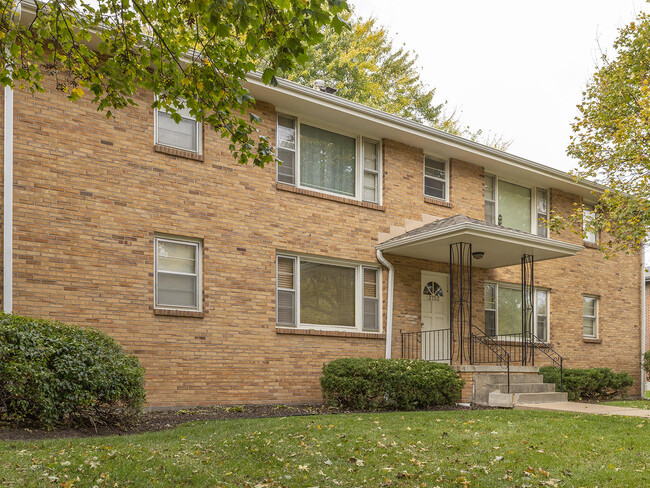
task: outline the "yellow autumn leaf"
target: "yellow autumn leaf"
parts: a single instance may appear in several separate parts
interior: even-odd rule
[[[81,97],[84,95],[84,91],[80,88],[77,87],[77,88],[72,89],[72,94],[76,95],[77,97]]]

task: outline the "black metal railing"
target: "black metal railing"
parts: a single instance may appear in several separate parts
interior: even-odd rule
[[[496,364],[506,369],[507,375],[507,392],[510,393],[510,363],[511,361],[510,352],[495,340],[476,327],[472,325],[470,336],[470,352],[471,364]]]
[[[551,362],[554,368],[559,368],[560,374],[560,391],[563,392],[563,356],[553,349],[548,343],[540,341],[534,334],[531,334],[533,339],[532,344],[533,345],[532,352],[532,365],[534,365],[534,354],[536,350],[537,350],[544,354]]]
[[[422,359],[432,361],[450,361],[451,357],[450,329],[435,330],[412,332],[401,332],[401,336],[402,358],[411,359]]]

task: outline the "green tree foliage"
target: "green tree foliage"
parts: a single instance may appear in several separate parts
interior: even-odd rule
[[[260,58],[268,62],[262,78],[265,83],[274,83],[277,70],[289,71],[308,58],[308,46],[323,39],[321,32],[326,26],[339,33],[347,24],[338,16],[348,9],[346,0],[200,0],[179,2],[168,0],[35,0],[35,12],[26,4],[18,6],[15,0],[0,0],[0,83],[42,92],[45,75],[55,75],[58,88],[72,100],[87,97],[110,117],[114,111],[136,104],[132,97],[141,88],[159,94],[152,107],[163,107],[179,122],[178,109],[187,107],[194,116],[202,120],[231,142],[230,150],[240,163],[251,161],[259,167],[274,160],[272,145],[263,137],[257,137],[255,126],[260,120],[254,115],[245,116],[255,101],[243,85],[247,74],[255,69]]]
[[[638,249],[650,228],[650,111],[650,17],[642,12],[636,20],[620,30],[614,45],[615,55],[611,57],[603,55],[602,64],[586,87],[578,116],[572,126],[574,133],[567,153],[579,160],[579,169],[576,173],[576,177],[595,179],[607,187],[596,206],[596,218],[592,220],[587,229],[593,232],[605,231],[607,236],[601,240],[601,247],[608,254],[623,250],[628,251]],[[577,208],[575,214],[568,220],[578,223],[582,216],[582,208]]]
[[[316,80],[322,80],[335,89],[338,96],[394,114],[424,124],[505,150],[511,144],[498,136],[464,126],[454,112],[450,115],[445,113],[445,102],[439,103],[435,100],[436,90],[427,86],[421,79],[417,54],[402,47],[395,47],[388,31],[373,18],[366,20],[351,15],[347,17],[351,28],[338,33],[331,29],[326,30],[323,39],[309,48],[308,53],[309,60],[297,71],[284,73],[288,79],[306,85],[313,85]]]

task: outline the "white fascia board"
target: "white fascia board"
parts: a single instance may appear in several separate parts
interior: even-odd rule
[[[526,245],[540,249],[558,252],[564,252],[572,255],[583,249],[583,246],[567,243],[533,235],[527,236],[522,236],[514,235],[506,229],[493,229],[487,230],[481,226],[473,223],[466,222],[439,229],[434,229],[430,231],[407,237],[391,243],[390,240],[375,247],[380,250],[385,251],[410,244],[422,242],[440,237],[441,238],[446,238],[465,235],[471,235],[514,244]]]

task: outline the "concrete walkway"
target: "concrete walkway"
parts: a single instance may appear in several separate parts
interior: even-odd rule
[[[518,404],[513,408],[524,410],[535,410],[556,411],[587,414],[616,415],[634,417],[650,418],[650,410],[634,408],[613,406],[598,404],[591,404],[571,402],[557,402],[555,403],[525,404]]]

